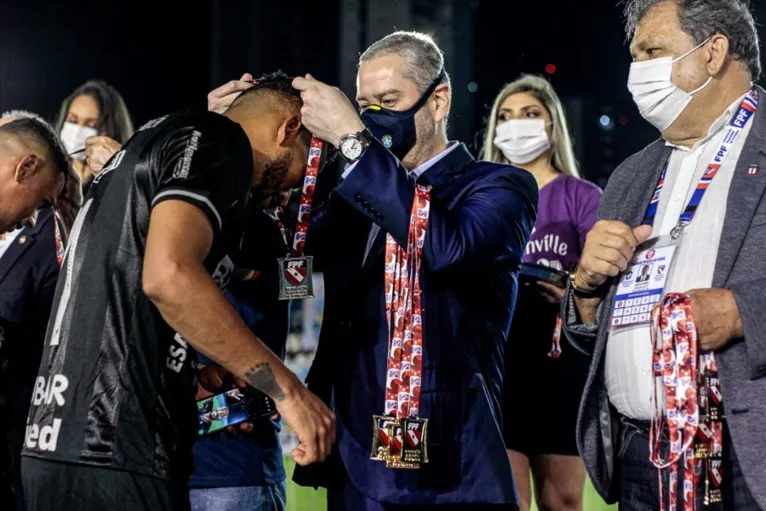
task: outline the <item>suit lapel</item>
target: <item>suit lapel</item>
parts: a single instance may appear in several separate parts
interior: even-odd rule
[[[753,123],[735,168],[728,193],[726,213],[720,241],[713,281],[713,287],[722,287],[726,284],[746,235],[750,224],[766,190],[766,122],[766,91],[758,87],[759,98],[761,102],[753,118]],[[750,174],[751,166],[764,171]]]
[[[460,143],[458,147],[456,147],[426,170],[417,180],[418,183],[432,186],[432,198],[440,199],[451,181],[458,176],[463,169],[474,160],[464,144]],[[377,233],[369,254],[363,265],[364,269],[368,267],[383,254],[385,247],[385,232],[381,229]]]
[[[23,229],[17,236],[12,243],[7,249],[0,259],[0,285],[16,262],[20,259],[22,255],[34,245],[35,241],[35,237],[30,233],[30,229]]]

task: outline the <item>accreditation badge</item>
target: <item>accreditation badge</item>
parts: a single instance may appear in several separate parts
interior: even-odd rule
[[[303,256],[299,257],[290,257],[278,259],[280,281],[279,300],[289,300],[309,298],[314,297],[313,288],[313,257],[309,256]]]
[[[651,321],[651,315],[653,307],[661,302],[681,237],[660,236],[649,240],[638,247],[626,272],[621,275],[612,309],[610,324],[611,329],[622,329],[640,326],[649,325]]]

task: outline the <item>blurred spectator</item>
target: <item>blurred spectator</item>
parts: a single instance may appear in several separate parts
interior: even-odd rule
[[[71,165],[65,150],[55,133],[48,124],[37,118],[14,118],[10,122],[5,118],[0,125],[0,234],[22,227],[32,219],[37,209],[44,206],[57,205],[68,229],[82,200],[79,180]]]
[[[578,407],[588,369],[589,359],[573,348],[561,349],[558,309],[565,290],[552,282],[526,276],[522,270],[518,301],[506,347],[503,401],[504,437],[517,485],[521,511],[527,511],[531,502],[530,467],[534,478],[537,502],[544,508],[552,511],[581,509],[585,475],[584,465],[577,452],[575,429]],[[484,158],[490,161],[512,164],[527,170],[535,176],[540,192],[537,219],[522,262],[550,267],[557,270],[568,269],[577,261],[587,233],[594,223],[601,193],[598,187],[579,178],[562,104],[550,83],[541,77],[526,75],[504,87],[495,100],[490,116],[483,151]],[[514,420],[519,409],[536,420]]]
[[[0,429],[6,436],[0,436],[0,444],[4,453],[9,451],[13,469],[7,473],[8,465],[0,465],[0,473],[7,475],[0,480],[0,498],[6,510],[24,509],[20,475],[20,453],[23,442],[27,412],[42,351],[45,333],[58,275],[55,240],[54,217],[49,207],[37,213],[34,226],[0,234],[0,404]],[[0,126],[17,119],[30,118],[45,123],[37,114],[20,110],[14,110],[0,114]],[[6,458],[2,455],[0,463],[6,462]],[[9,495],[11,488],[15,495]]]
[[[75,168],[80,176],[85,195],[98,169],[91,168],[86,159],[85,148],[86,139],[98,136],[103,137],[116,144],[124,144],[133,134],[134,130],[128,110],[120,93],[112,86],[101,80],[91,80],[79,87],[62,102],[56,125],[56,129],[73,161]]]

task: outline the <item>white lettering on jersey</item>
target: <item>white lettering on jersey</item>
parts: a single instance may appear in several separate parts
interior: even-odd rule
[[[183,364],[187,357],[188,353],[188,345],[184,338],[180,334],[176,333],[173,340],[174,342],[169,347],[169,353],[166,359],[166,367],[174,372],[179,373],[183,367]]]
[[[181,334],[176,333],[171,344],[168,349],[168,355],[166,359],[166,367],[174,372],[179,373],[183,367],[183,363],[187,359],[188,351],[188,344]],[[234,264],[228,256],[224,256],[219,262],[215,270],[211,276],[220,289],[225,289],[230,281],[234,268]]]
[[[68,387],[68,380],[63,374],[56,374],[47,379],[42,376],[38,376],[36,380],[32,402],[33,406],[38,406],[42,404],[50,405],[55,398],[56,406],[63,406],[66,402],[64,394]]]
[[[229,284],[234,268],[234,264],[228,256],[225,256],[218,264],[212,275],[213,279],[220,289],[225,289]]]
[[[164,116],[150,121],[149,121],[140,127],[137,131],[142,131],[144,130],[153,128],[157,126],[167,119],[167,115]]]
[[[60,333],[64,315],[66,311],[70,297],[73,277],[73,266],[82,225],[92,203],[94,199],[90,198],[86,203],[77,216],[71,234],[64,256],[65,263],[62,268],[65,273],[64,277],[65,281],[64,287],[60,296],[51,335],[50,346],[57,346],[60,341]],[[60,273],[59,278],[63,277]]]
[[[194,130],[186,146],[183,157],[177,163],[173,172],[173,178],[178,179],[186,179],[188,176],[192,158],[198,147],[198,143],[201,136],[201,132]]]
[[[25,443],[26,447],[30,449],[38,449],[44,451],[48,451],[52,452],[56,450],[58,437],[60,430],[62,420],[54,417],[52,426],[43,426],[41,427],[37,424],[27,425]]]

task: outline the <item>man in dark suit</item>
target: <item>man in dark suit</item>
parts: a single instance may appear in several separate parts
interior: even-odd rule
[[[20,453],[24,437],[26,418],[43,347],[47,323],[50,312],[58,274],[54,229],[54,216],[51,209],[44,209],[39,212],[35,226],[21,229],[4,235],[5,239],[0,241],[0,398],[2,405],[0,412],[0,430],[5,430],[5,437],[0,438],[3,453],[2,460],[6,460],[5,452],[11,452],[13,465],[12,475],[0,483],[6,491],[12,486],[16,495],[13,500],[2,499],[5,506],[15,500],[19,509],[23,506],[19,473],[20,465]],[[0,469],[0,473],[6,473],[4,464]]]
[[[766,509],[766,437],[762,434],[766,416],[766,316],[762,313],[766,295],[764,247],[766,243],[766,173],[758,171],[766,165],[766,118],[763,89],[751,85],[760,75],[760,57],[754,20],[743,0],[703,0],[691,2],[633,0],[626,5],[633,64],[628,85],[643,116],[662,133],[663,137],[629,158],[613,172],[600,204],[599,220],[589,235],[564,305],[565,331],[572,342],[592,357],[577,428],[578,446],[596,490],[609,502],[619,501],[621,510],[644,511],[660,509],[660,487],[656,468],[649,460],[649,422],[655,413],[674,421],[670,414],[651,405],[654,388],[652,343],[649,322],[627,329],[610,326],[618,286],[635,253],[651,259],[655,252],[639,246],[645,239],[676,234],[675,262],[667,268],[665,292],[689,294],[700,350],[714,352],[723,400],[723,509],[737,511]],[[699,494],[715,488],[716,481],[697,480]],[[668,498],[668,470],[663,471],[664,500]],[[661,433],[659,447],[667,451],[669,439]]]
[[[343,93],[309,77],[296,79],[293,84],[304,92],[303,121],[313,134],[337,146],[348,163],[344,178],[307,235],[326,278],[325,308],[318,352],[308,378],[308,386],[335,406],[338,431],[337,450],[328,463],[295,472],[298,484],[328,486],[328,508],[362,510],[397,509],[401,506],[453,505],[458,506],[494,505],[514,510],[517,502],[511,469],[501,436],[500,397],[503,369],[503,352],[516,297],[517,269],[536,216],[537,188],[530,174],[510,166],[474,161],[464,145],[446,139],[446,123],[451,96],[442,53],[429,36],[410,32],[397,32],[372,45],[360,58],[357,101],[363,109],[361,119]],[[385,309],[384,254],[392,246],[407,247],[411,215],[416,223],[428,216],[426,232],[418,231],[423,252],[419,276],[422,292],[422,391],[411,393],[410,407],[419,400],[419,417],[428,419],[428,461],[415,470],[389,469],[386,462],[370,460],[374,438],[384,441],[373,425],[373,416],[390,415],[384,396],[391,373],[388,353],[391,340]],[[430,209],[412,214],[416,183],[428,188],[418,188],[418,202],[426,189],[430,191]],[[420,326],[414,319],[413,340]],[[403,440],[417,441],[403,433]]]

